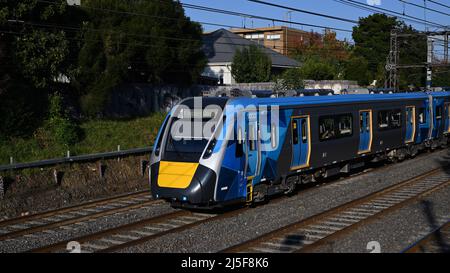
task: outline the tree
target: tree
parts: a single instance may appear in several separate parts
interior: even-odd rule
[[[245,47],[241,50],[237,50],[233,59],[231,67],[231,72],[235,80],[239,83],[262,82],[266,82],[270,80],[271,71],[272,63],[270,57],[265,54],[263,50],[255,45],[248,46],[250,47]]]
[[[300,68],[291,68],[286,70],[281,74],[277,80],[277,82],[281,81],[281,85],[280,89],[287,90],[291,90],[304,88],[304,81],[302,71]]]
[[[114,88],[124,83],[177,84],[190,84],[198,79],[206,64],[206,60],[201,50],[202,42],[202,30],[200,25],[191,21],[185,16],[184,11],[180,3],[176,1],[126,1],[104,0],[102,1],[89,1],[83,2],[83,7],[89,11],[89,22],[85,24],[83,35],[83,45],[79,55],[79,76],[75,83],[82,96],[82,106],[86,114],[93,115],[101,112],[111,93]]]
[[[381,85],[381,81],[387,76],[381,72],[381,67],[385,67],[386,63],[386,59],[390,51],[390,45],[391,31],[395,30],[399,33],[406,34],[418,34],[418,31],[398,20],[394,17],[389,17],[382,14],[374,14],[365,18],[361,18],[358,25],[353,28],[353,38],[355,42],[354,52],[354,56],[362,57],[368,61],[368,69],[371,79],[377,79],[377,85]],[[426,40],[424,36],[414,35],[410,37],[404,37],[398,38],[398,47],[400,52],[399,56],[400,62],[397,64],[420,64],[426,62]],[[400,88],[403,89],[411,84],[417,86],[423,85],[425,81],[424,74],[420,77],[420,73],[424,70],[420,68],[412,68],[414,69],[399,70],[400,78]]]
[[[338,40],[335,32],[329,31],[327,30],[323,35],[313,32],[306,34],[303,40],[295,42],[294,49],[290,51],[290,56],[298,60],[302,63],[307,63],[311,61],[321,64],[322,67],[331,68],[333,76],[331,78],[335,78],[338,79],[343,78],[345,64],[349,58],[351,53],[351,46],[345,41]],[[325,77],[330,78],[330,76]]]
[[[47,115],[48,95],[56,91],[61,87],[57,80],[63,75],[69,75],[74,66],[70,59],[77,55],[77,43],[71,39],[76,35],[56,26],[78,23],[75,17],[79,15],[76,11],[68,12],[67,2],[63,0],[57,0],[50,2],[31,0],[20,0],[14,1],[0,0],[0,31],[2,31],[0,42],[0,60],[2,65],[0,73],[0,110],[2,118],[0,122],[0,138],[15,136],[30,135],[42,122],[43,118]]]
[[[301,73],[304,79],[315,80],[331,80],[335,79],[336,73],[333,66],[327,63],[324,63],[316,61],[312,59],[309,59],[311,60],[307,60],[302,66],[301,69]]]
[[[348,80],[352,80],[357,81],[359,85],[364,86],[366,86],[370,84],[371,80],[371,76],[368,70],[368,62],[364,57],[358,56],[352,56],[345,65],[344,72],[344,78]]]
[[[393,17],[389,17],[383,14],[374,14],[364,18],[360,18],[358,26],[353,27],[353,32],[352,36],[355,43],[354,51],[355,55],[365,58],[368,63],[368,68],[372,76],[377,72],[378,64],[386,64],[386,58],[390,50],[390,41],[391,29],[399,28],[401,24]]]

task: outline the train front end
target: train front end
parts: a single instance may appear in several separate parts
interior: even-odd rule
[[[220,98],[200,98],[196,97],[183,100],[173,108],[166,118],[158,134],[150,161],[150,179],[151,191],[154,198],[167,200],[175,207],[208,208],[214,206],[218,171],[221,158],[220,148],[221,142],[218,137],[223,121],[222,111],[226,103],[226,99]]]

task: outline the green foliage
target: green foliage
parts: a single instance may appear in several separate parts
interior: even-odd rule
[[[304,79],[317,80],[331,80],[335,79],[336,75],[336,71],[335,71],[333,66],[327,63],[318,62],[312,59],[309,59],[302,65],[301,70],[301,75],[302,73]]]
[[[27,80],[28,78],[36,88],[48,88],[51,84],[64,70],[64,62],[69,53],[69,44],[63,31],[51,33],[41,30],[34,30],[29,33],[16,39],[15,52],[17,62],[18,60],[19,68]]]
[[[345,67],[344,74],[345,74],[344,78],[348,80],[352,80],[357,81],[359,85],[364,86],[365,86],[369,85],[371,81],[371,77],[370,73],[368,69],[368,62],[364,57],[358,56],[352,56],[345,65]]]
[[[377,79],[377,86],[383,86],[387,75],[381,71],[386,63],[386,58],[390,51],[390,45],[391,31],[395,29],[400,33],[405,34],[414,34],[419,32],[393,17],[389,17],[382,14],[375,14],[359,20],[359,25],[353,28],[353,38],[355,42],[354,56],[366,59],[368,63],[369,79]],[[426,40],[424,36],[414,36],[410,37],[404,37],[398,38],[398,44],[400,51],[400,64],[418,64],[426,62]],[[424,86],[425,80],[425,75],[422,68],[400,69],[400,89],[405,89],[409,85],[420,86]]]
[[[66,31],[48,27],[50,25],[75,25],[81,22],[81,16],[78,10],[73,9],[69,11],[65,0],[59,0],[48,2],[42,2],[34,0],[23,0],[11,1],[1,0],[0,5],[0,31],[5,31],[0,38],[0,99],[0,138],[6,139],[12,137],[31,135],[35,129],[41,125],[48,112],[48,94],[55,92],[60,84],[55,80],[63,75],[70,77],[76,65],[71,61],[78,52],[74,31]]]
[[[49,132],[56,143],[64,145],[68,147],[69,146],[74,144],[80,140],[80,131],[78,127],[75,122],[70,119],[68,113],[63,110],[63,104],[61,96],[57,94],[51,96],[50,100],[49,111],[49,116],[47,122],[46,120],[45,129]]]
[[[233,59],[231,67],[231,72],[236,82],[241,83],[262,82],[266,82],[270,80],[272,63],[270,57],[265,54],[263,50],[255,45],[248,46],[250,47],[245,47],[241,50],[237,50]]]
[[[42,121],[45,117],[45,110],[47,106],[47,96],[46,92],[37,92],[30,86],[24,83],[17,83],[9,81],[8,82],[4,89],[0,91],[0,139],[7,139],[11,137],[22,137],[31,135],[37,127],[41,125]]]
[[[292,68],[286,70],[280,75],[279,80],[282,80],[282,89],[287,90],[301,89],[304,88],[304,81],[302,71],[300,68]]]
[[[307,65],[303,72],[305,79],[315,79],[313,78],[322,79],[340,79],[344,78],[345,65],[350,56],[352,48],[346,41],[339,41],[336,37],[336,33],[329,31],[322,35],[318,33],[313,32],[306,34],[305,38],[295,46],[294,50],[291,49],[290,56]],[[322,74],[319,69],[325,69],[326,73]]]
[[[400,23],[396,18],[387,16],[383,14],[374,14],[360,19],[358,25],[354,27],[352,36],[355,43],[354,52],[355,55],[366,59],[368,63],[368,68],[373,76],[377,71],[378,65],[382,63],[386,64],[386,58],[390,50],[390,40],[391,30],[398,28],[402,25]]]
[[[448,69],[448,67],[444,67],[440,68],[437,68],[433,70],[433,75],[432,73],[433,78],[432,80],[433,86],[438,86],[449,87],[450,85],[450,72]]]
[[[38,129],[32,138],[12,138],[8,140],[0,140],[0,164],[8,164],[10,155],[17,162],[27,162],[65,156],[68,149],[70,149],[72,155],[77,155],[104,152],[113,151],[117,149],[117,145],[121,145],[121,149],[128,149],[140,147],[147,147],[152,145],[156,137],[158,130],[162,123],[165,117],[165,113],[155,113],[148,117],[141,118],[130,120],[93,120],[85,122],[79,125],[86,134],[81,141],[69,147],[56,142],[48,131],[44,128]]]
[[[127,1],[106,0],[102,1],[90,1],[83,3],[89,11],[89,21],[84,25],[83,38],[83,43],[79,56],[78,76],[74,82],[82,96],[81,102],[86,114],[92,116],[101,112],[113,88],[123,83],[180,84],[189,84],[195,82],[199,77],[206,63],[206,60],[201,50],[202,42],[202,30],[200,25],[191,21],[185,16],[183,8],[179,2],[171,1]],[[149,16],[136,16],[126,15],[127,12],[145,14]],[[119,12],[107,12],[103,9],[111,10]],[[161,16],[167,17],[172,19],[162,19]]]

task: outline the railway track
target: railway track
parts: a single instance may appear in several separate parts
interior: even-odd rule
[[[113,228],[89,235],[76,238],[50,245],[28,251],[34,253],[63,252],[67,252],[67,247],[70,242],[74,242],[78,243],[82,253],[102,252],[112,252],[145,242],[165,235],[170,233],[174,233],[183,231],[207,222],[234,216],[250,208],[243,207],[223,214],[213,214],[194,212],[184,210],[180,210],[137,222]]]
[[[263,235],[256,238],[220,251],[223,252],[245,252],[278,253],[309,252],[314,250],[321,246],[327,245],[333,242],[337,238],[372,220],[382,215],[393,211],[417,200],[431,193],[450,186],[450,173],[438,168],[424,174],[420,175],[366,196],[352,201],[319,214]]]
[[[433,231],[402,252],[411,253],[450,253],[450,221],[449,221]]]
[[[15,238],[26,235],[31,235],[35,233],[43,231],[71,225],[72,224],[86,222],[97,218],[119,213],[127,212],[131,210],[144,208],[163,201],[158,200],[152,200],[149,191],[142,191],[134,193],[104,199],[93,201],[78,205],[50,211],[30,215],[7,220],[0,222],[0,241]]]
[[[67,243],[71,241],[78,241],[85,252],[110,252],[151,240],[169,233],[181,231],[208,221],[216,220],[238,214],[248,208],[241,208],[234,211],[222,214],[205,214],[182,211],[162,215],[152,218],[102,231],[89,235],[60,242],[49,246],[45,246],[31,250],[31,252],[57,252],[66,251]],[[163,201],[159,200],[152,200],[148,191],[136,193],[95,201],[79,205],[17,218],[0,222],[0,241],[25,236],[31,236],[35,233],[49,231],[79,223],[88,222],[94,219],[120,213],[126,213],[134,209],[144,208]],[[332,184],[376,171],[380,171],[392,165],[388,164],[381,167],[369,168],[340,179],[326,179],[318,184],[308,184],[303,186],[300,193],[304,193],[315,189],[319,186]],[[280,201],[288,197],[283,196],[270,200],[271,203]],[[424,153],[423,157],[429,156]]]

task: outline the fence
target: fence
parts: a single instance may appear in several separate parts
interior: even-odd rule
[[[104,159],[115,158],[120,158],[137,155],[148,154],[152,152],[152,147],[146,147],[140,148],[127,150],[110,152],[90,154],[86,155],[74,156],[70,156],[62,158],[50,159],[39,161],[24,163],[19,163],[4,165],[0,165],[0,171],[18,170],[25,169],[46,167],[61,164],[80,162],[96,161]]]

